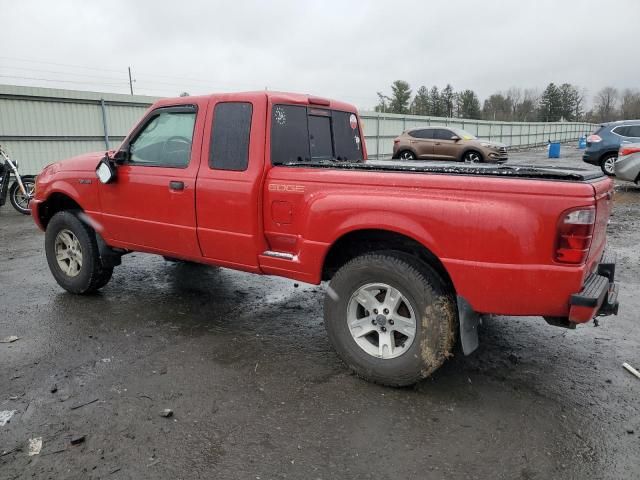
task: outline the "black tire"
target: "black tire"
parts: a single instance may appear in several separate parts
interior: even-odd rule
[[[106,285],[111,278],[114,268],[105,268],[101,262],[95,234],[92,228],[78,218],[76,211],[62,211],[55,214],[48,223],[45,234],[45,249],[48,265],[55,279],[60,286],[71,293],[78,294],[92,293]],[[65,230],[71,232],[79,243],[82,259],[82,264],[77,274],[72,277],[63,271],[56,258],[56,242],[59,234]]]
[[[408,150],[404,150],[399,153],[397,158],[401,160],[408,160],[406,161],[416,160],[416,156],[412,151]]]
[[[324,304],[324,319],[329,338],[340,357],[356,374],[367,380],[384,385],[396,387],[410,385],[430,375],[444,363],[454,346],[457,332],[457,308],[453,297],[438,274],[430,267],[411,256],[397,252],[383,252],[362,255],[345,264],[332,279]],[[414,341],[399,357],[384,359],[371,355],[357,344],[348,327],[347,318],[348,305],[353,295],[364,285],[381,282],[397,289],[408,300],[416,314],[416,327]]]
[[[10,201],[15,210],[22,214],[27,215],[31,215],[30,210],[27,203],[26,208],[23,204],[23,199],[18,197],[23,197],[22,192],[17,181],[14,181],[11,186],[9,190],[9,195]],[[31,176],[21,177],[23,184],[28,192],[32,192],[35,185],[35,178]]]
[[[480,163],[484,162],[484,159],[482,153],[474,150],[469,150],[465,152],[464,153],[461,160],[466,163]]]
[[[603,156],[600,161],[600,167],[604,174],[611,177],[615,177],[615,170],[613,166],[618,156],[617,153],[610,153]],[[612,169],[608,171],[609,167]]]

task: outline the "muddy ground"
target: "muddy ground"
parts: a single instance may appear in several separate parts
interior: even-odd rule
[[[621,368],[624,361],[640,368],[639,308],[640,304],[640,187],[619,184],[609,243],[619,252],[617,278],[621,285],[621,314],[569,331],[549,326],[540,318],[496,317],[484,323],[479,349],[469,358],[458,353],[433,376],[412,388],[392,389],[369,384],[349,373],[329,345],[322,323],[323,287],[305,286],[277,278],[263,278],[228,270],[168,263],[159,257],[136,254],[125,257],[110,284],[95,296],[79,297],[62,292],[49,273],[43,251],[43,236],[28,217],[22,217],[6,205],[0,211],[0,339],[16,334],[18,341],[0,344],[0,411],[16,411],[7,425],[0,419],[0,478],[142,479],[146,478],[295,479],[548,479],[552,478],[633,479],[640,478],[640,381]],[[546,162],[543,151],[512,154],[514,161]],[[583,165],[575,148],[564,146],[562,163]],[[28,440],[42,437],[41,453],[29,457]],[[168,419],[159,414],[167,407],[175,413]]]

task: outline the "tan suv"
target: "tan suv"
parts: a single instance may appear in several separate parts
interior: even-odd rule
[[[503,163],[508,160],[507,148],[505,144],[490,141],[482,140],[463,130],[449,127],[435,126],[437,127],[424,127],[407,130],[394,140],[393,153],[393,159],[411,160],[420,159],[430,159],[452,161]]]

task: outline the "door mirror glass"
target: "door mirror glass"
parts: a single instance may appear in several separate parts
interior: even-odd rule
[[[102,159],[99,163],[96,169],[96,174],[101,183],[106,184],[113,182],[116,178],[116,170],[114,166],[106,159]]]

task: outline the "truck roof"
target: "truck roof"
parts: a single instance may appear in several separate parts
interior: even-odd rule
[[[215,93],[204,95],[166,98],[156,101],[153,105],[154,107],[163,106],[189,104],[194,103],[194,99],[211,99],[219,101],[234,101],[238,102],[243,101],[247,102],[256,101],[266,97],[269,104],[275,104],[279,103],[288,104],[309,105],[321,107],[327,107],[332,109],[350,112],[357,112],[356,106],[347,103],[322,97],[306,94],[271,91],[248,91],[246,92],[220,93]]]

